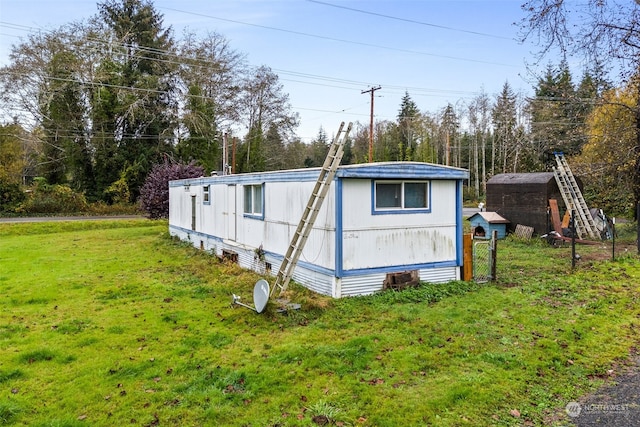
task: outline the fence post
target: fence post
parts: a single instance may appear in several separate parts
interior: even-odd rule
[[[469,281],[473,280],[473,247],[472,234],[464,234],[463,239],[463,281]]]
[[[491,281],[495,281],[497,277],[497,230],[493,230],[491,240]]]
[[[615,217],[613,217],[612,220],[612,261],[615,261],[615,240],[616,236],[615,225]]]
[[[576,261],[575,240],[576,233],[575,224],[575,211],[572,210],[571,213],[570,227],[571,235],[571,245],[572,249],[571,253],[572,259],[572,269],[576,268],[575,267]]]

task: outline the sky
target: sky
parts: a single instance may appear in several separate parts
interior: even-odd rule
[[[422,112],[439,113],[450,103],[459,110],[482,91],[494,98],[507,81],[515,92],[530,95],[535,82],[531,67],[535,60],[536,45],[520,42],[519,22],[524,16],[518,0],[154,0],[153,4],[164,17],[164,25],[172,27],[175,37],[180,38],[185,29],[200,35],[216,31],[228,40],[231,48],[244,55],[251,66],[269,66],[280,78],[284,92],[288,94],[292,110],[300,115],[301,122],[296,134],[307,143],[317,136],[321,127],[331,137],[342,121],[369,124],[372,99],[369,89],[380,86],[374,93],[374,120],[396,120],[403,96],[407,93]],[[92,0],[0,0],[0,66],[8,65],[11,46],[24,40],[30,32],[51,30],[67,23],[85,20],[97,13],[97,2]]]

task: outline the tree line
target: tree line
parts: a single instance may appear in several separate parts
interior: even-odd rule
[[[249,66],[243,54],[234,50],[224,36],[214,32],[200,37],[188,32],[178,39],[148,0],[108,0],[98,3],[98,14],[84,22],[69,24],[50,32],[34,34],[11,49],[11,63],[0,70],[0,95],[5,109],[30,118],[27,123],[17,119],[0,127],[0,181],[27,184],[34,176],[43,177],[49,184],[64,184],[93,201],[100,200],[110,203],[135,201],[152,166],[170,159],[184,163],[196,162],[206,174],[222,169],[222,143],[228,142],[230,167],[237,173],[319,166],[323,163],[332,135],[321,128],[311,143],[304,143],[294,134],[299,120],[278,77],[268,66]],[[438,112],[421,111],[407,91],[401,99],[396,120],[377,120],[373,131],[373,161],[421,161],[467,168],[470,172],[466,197],[481,201],[489,178],[497,173],[549,171],[553,151],[569,153],[574,172],[586,176],[590,201],[616,215],[634,211],[637,151],[638,78],[627,79],[623,87],[616,87],[604,77],[606,73],[597,60],[579,76],[573,76],[566,61],[548,65],[534,85],[532,96],[515,93],[507,81],[495,96],[481,91],[471,99],[450,104]],[[345,148],[344,164],[368,162],[369,125],[357,122]],[[240,127],[247,130],[242,136],[233,132]]]

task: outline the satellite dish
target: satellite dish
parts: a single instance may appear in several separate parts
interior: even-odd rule
[[[268,302],[270,290],[269,285],[267,281],[262,279],[255,283],[254,290],[254,308],[249,305],[240,302],[241,298],[233,293],[232,300],[232,304],[242,306],[250,309],[255,311],[259,314],[264,311]]]
[[[255,283],[253,295],[254,297],[254,303],[255,309],[257,313],[262,313],[266,307],[269,297],[270,291],[268,281],[261,279]]]

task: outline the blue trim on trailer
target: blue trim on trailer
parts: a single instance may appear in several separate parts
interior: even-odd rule
[[[181,231],[191,235],[192,234],[197,236],[206,238],[214,240],[214,241],[222,243],[224,239],[222,238],[205,233],[193,230],[189,228],[185,228],[178,226],[169,224],[169,230],[173,229],[177,231]]]
[[[321,273],[331,277],[335,276],[335,270],[307,262],[308,261],[298,260],[296,265],[311,271]],[[284,255],[282,255],[271,252],[266,251],[265,256],[269,256],[280,261],[284,260]]]
[[[343,180],[339,177],[336,182],[335,197],[335,251],[335,276],[339,278],[343,277],[343,199]]]
[[[438,268],[458,267],[457,261],[453,260],[449,261],[443,261],[427,263],[402,265],[394,266],[347,270],[343,271],[343,277],[359,276],[360,275],[371,274],[390,273],[411,270],[424,270]]]
[[[463,266],[463,198],[463,180],[457,180],[456,183],[456,242],[457,240],[456,249],[456,261],[458,266]]]
[[[254,184],[268,182],[293,182],[316,181],[320,172],[321,168],[312,168],[307,169],[280,171],[276,171],[256,173],[248,173],[232,175],[207,177],[194,178],[170,181],[169,184],[170,187],[180,187],[186,184],[195,185],[201,185],[208,184],[212,185],[233,184]]]

